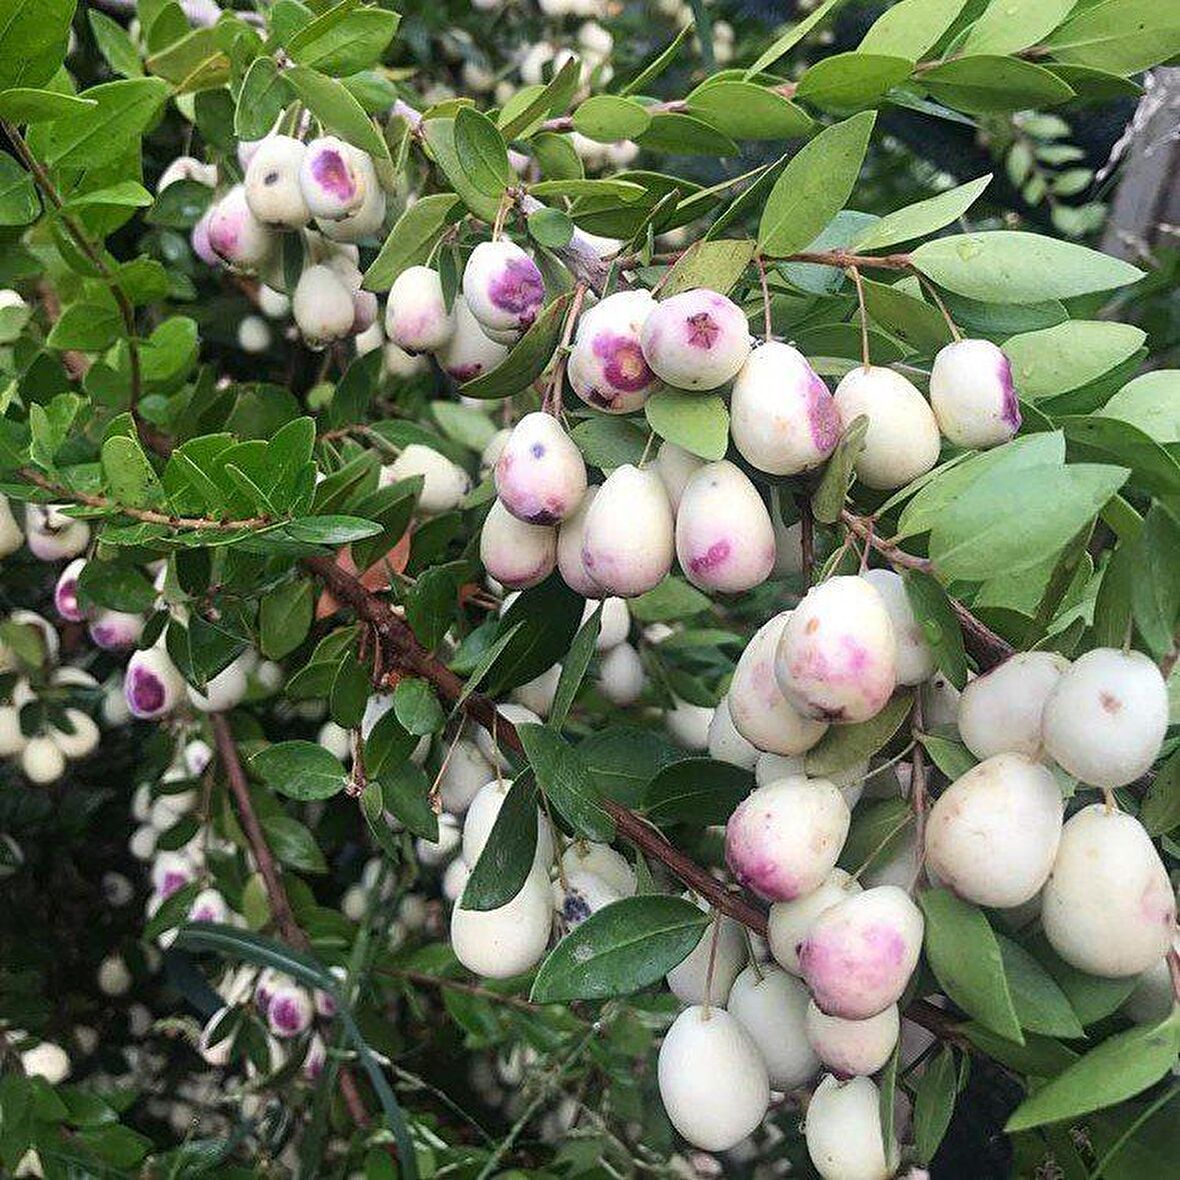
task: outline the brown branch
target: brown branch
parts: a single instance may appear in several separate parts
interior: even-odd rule
[[[217,753],[234,798],[238,817],[262,879],[272,915],[283,940],[299,951],[312,953],[312,944],[296,918],[281,875],[254,807],[247,779],[227,717],[221,713],[212,713],[209,719]],[[369,1127],[370,1119],[355,1080],[347,1066],[338,1070],[341,1092],[353,1121],[363,1129]]]
[[[971,613],[969,609],[956,599],[950,598],[951,603],[963,633],[965,646],[983,671],[1000,664],[1015,652],[1013,646]],[[878,552],[896,569],[914,569],[933,575],[936,567],[930,559],[909,554],[892,543],[876,535],[871,521],[854,513],[848,509],[842,509],[840,519],[851,532]]]
[[[233,532],[274,527],[284,522],[266,515],[236,520],[177,516],[153,510],[123,505],[104,496],[78,491],[52,481],[33,468],[20,468],[18,474],[26,481],[49,492],[61,500],[116,513],[144,523],[161,525],[175,530]]]
[[[320,578],[337,600],[350,606],[362,621],[372,627],[385,648],[389,664],[426,679],[447,703],[458,704],[465,688],[463,680],[423,648],[408,625],[389,606],[328,557],[304,558],[304,565]],[[614,821],[617,833],[632,842],[642,852],[666,866],[670,871],[716,909],[765,938],[767,933],[767,913],[740,892],[729,888],[675,846],[638,814],[611,799],[602,799],[602,805]],[[491,698],[472,692],[462,699],[463,711],[487,730],[501,748],[523,755],[523,745],[514,725],[500,714]],[[966,1046],[954,1017],[919,999],[906,1009],[906,1017],[942,1038]]]
[[[908,270],[913,268],[912,255],[904,253],[877,256],[856,254],[840,250],[833,251],[806,251],[789,254],[775,259],[775,261],[812,263],[844,268],[872,268],[902,270]]]

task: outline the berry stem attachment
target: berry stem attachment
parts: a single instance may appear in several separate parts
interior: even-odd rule
[[[949,311],[934,284],[919,272],[915,271],[920,284],[929,294],[941,313],[955,342],[960,342],[963,338],[962,333],[954,321]]]
[[[863,284],[859,269],[856,265],[851,265],[848,269],[855,285],[859,310],[861,331],[862,363],[866,371],[871,368],[868,323]]]
[[[755,260],[758,271],[763,304],[764,326],[764,341],[770,342],[773,335],[771,307],[771,303],[765,263],[761,253],[755,255]]]

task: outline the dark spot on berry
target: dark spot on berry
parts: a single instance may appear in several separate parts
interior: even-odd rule
[[[540,442],[534,442],[530,448],[530,452],[534,458],[538,459],[542,458],[545,453],[545,446]]]

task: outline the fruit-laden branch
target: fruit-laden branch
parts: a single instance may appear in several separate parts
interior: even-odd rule
[[[247,779],[227,717],[223,714],[213,712],[209,719],[218,758],[224,771],[233,796],[240,823],[261,876],[272,916],[283,940],[295,949],[307,953],[312,951],[311,941],[297,921],[278,867],[254,808]],[[354,1078],[346,1065],[339,1069],[340,1090],[351,1117],[358,1127],[366,1129],[371,1121]]]
[[[479,723],[501,747],[523,756],[524,747],[514,725],[497,710],[494,700],[473,691],[464,697],[465,681],[422,647],[406,622],[385,602],[328,557],[305,558],[304,565],[320,578],[337,600],[350,606],[361,620],[373,629],[383,648],[386,668],[397,668],[426,679],[447,703],[461,706],[467,716]],[[767,935],[767,913],[739,892],[731,889],[677,848],[637,814],[614,800],[602,799],[602,805],[613,820],[617,833],[633,843],[643,854],[659,862],[716,909],[765,939]],[[906,1009],[906,1016],[943,1039],[968,1047],[954,1018],[933,1005],[918,999]]]

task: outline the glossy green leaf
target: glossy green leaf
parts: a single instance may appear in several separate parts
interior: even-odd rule
[[[657,435],[706,460],[713,461],[724,458],[728,445],[729,414],[721,397],[715,394],[682,393],[671,389],[663,389],[652,395],[644,405],[644,412],[648,423]]]
[[[577,834],[592,840],[610,840],[614,833],[614,823],[602,805],[588,768],[579,751],[551,729],[541,724],[527,723],[516,727],[538,785],[550,803],[573,828]]]
[[[268,747],[253,756],[250,761],[251,768],[275,791],[301,801],[329,798],[343,789],[346,781],[343,768],[338,760],[324,748],[311,741],[298,740],[279,743]]]
[[[739,802],[753,790],[754,782],[751,772],[729,763],[702,757],[692,757],[675,762],[660,770],[648,785],[643,802],[645,813],[655,824],[686,823],[701,826],[725,823]]]

